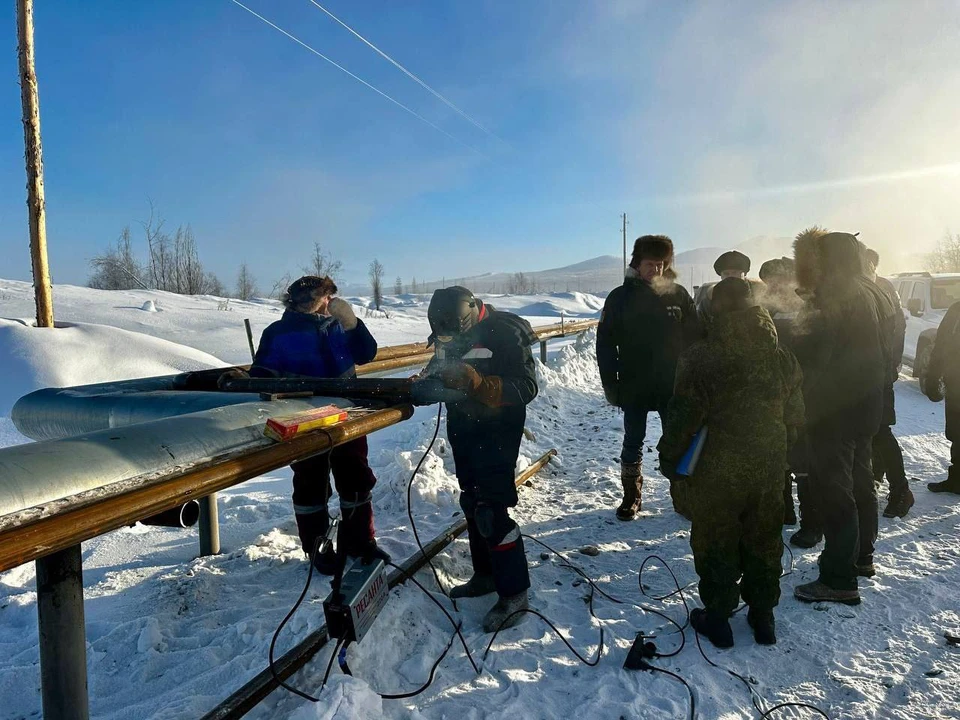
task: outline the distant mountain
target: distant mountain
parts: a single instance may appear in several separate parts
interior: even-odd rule
[[[526,294],[564,292],[582,292],[602,295],[622,283],[623,273],[622,257],[603,255],[559,268],[519,273],[503,272],[461,277],[448,277],[442,280],[419,283],[416,290],[422,294],[444,286],[463,285],[478,293],[491,294]],[[682,284],[689,288],[717,280],[713,265],[718,256],[729,249],[737,249],[751,258],[751,275],[755,277],[761,264],[766,260],[792,254],[792,238],[759,236],[744,241],[735,248],[704,247],[676,253],[674,265]],[[369,295],[369,285],[354,283],[341,288],[345,295]],[[406,286],[404,291],[411,292],[413,288]]]

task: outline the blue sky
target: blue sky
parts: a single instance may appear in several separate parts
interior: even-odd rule
[[[170,227],[192,224],[204,263],[232,287],[240,262],[248,261],[263,290],[285,272],[297,273],[316,240],[344,263],[344,280],[361,280],[374,256],[385,265],[388,278],[458,276],[489,271],[554,267],[619,250],[618,213],[630,213],[630,233],[667,232],[681,248],[733,245],[755,235],[790,235],[811,222],[860,231],[874,244],[894,252],[932,244],[948,229],[960,232],[960,132],[960,71],[955,57],[960,15],[956,2],[660,2],[319,0],[327,7],[493,132],[486,135],[412,82],[306,0],[248,0],[251,7],[459,139],[453,141],[322,61],[227,0],[60,0],[37,3],[36,25],[51,264],[55,282],[83,284],[89,258],[111,243],[123,228],[147,217],[151,199]],[[0,65],[7,82],[0,96],[0,278],[30,279],[13,7],[0,14],[9,37]]]

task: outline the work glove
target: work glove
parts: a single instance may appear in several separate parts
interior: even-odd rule
[[[465,363],[457,363],[446,366],[440,371],[439,376],[445,387],[462,391],[474,399],[490,407],[500,407],[502,403],[502,378],[495,376],[483,376],[475,368]]]
[[[604,385],[603,388],[604,396],[609,404],[615,407],[619,407],[619,389],[617,385]]]
[[[356,328],[358,321],[351,305],[341,298],[334,298],[329,301],[328,310],[329,315],[338,320],[346,331],[350,331]]]

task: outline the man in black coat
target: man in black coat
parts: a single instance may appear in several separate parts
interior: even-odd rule
[[[648,413],[655,410],[662,418],[672,394],[679,354],[701,336],[695,305],[685,288],[666,277],[673,259],[673,244],[671,238],[660,235],[645,235],[636,240],[623,285],[613,290],[606,300],[598,329],[597,358],[602,385],[608,402],[624,410],[624,438],[621,455],[621,479],[624,495],[615,515],[622,520],[633,520],[641,509],[642,457]],[[675,509],[686,516],[688,512],[680,483],[671,482],[671,492]]]
[[[859,242],[852,234],[819,232],[805,234],[794,243],[798,285],[808,304],[798,320],[798,344],[808,361],[804,368],[804,392],[807,426],[808,457],[821,507],[825,541],[817,581],[795,587],[795,596],[802,601],[826,601],[859,604],[858,577],[874,575],[873,554],[878,525],[876,489],[871,466],[871,443],[881,424],[883,408],[883,390],[889,381],[890,359],[888,324],[892,327],[892,309],[875,285],[864,276]]]
[[[960,360],[960,301],[951,305],[938,328],[928,370],[928,380],[924,387],[930,399],[937,402],[945,397],[941,393],[941,385],[945,386],[946,416],[945,437],[951,444],[951,462],[946,480],[927,484],[931,492],[946,492],[960,495]]]
[[[879,254],[873,249],[864,248],[863,256],[866,276],[882,291],[896,311],[891,344],[891,363],[890,382],[884,387],[884,410],[880,429],[872,443],[872,456],[875,482],[879,485],[885,475],[889,485],[888,502],[882,513],[884,517],[905,517],[915,501],[906,476],[902,450],[891,428],[896,424],[895,396],[894,383],[899,377],[899,372],[905,341],[906,321],[902,311],[899,295],[891,282],[876,273],[880,260]]]
[[[483,620],[484,631],[490,632],[519,623],[526,616],[521,611],[528,607],[529,573],[520,529],[507,512],[518,503],[514,477],[526,416],[526,406],[537,396],[536,368],[530,346],[537,340],[529,324],[520,317],[483,304],[466,288],[455,286],[435,291],[428,310],[433,342],[437,344],[437,356],[428,366],[424,374],[440,376],[445,386],[467,392],[468,400],[448,404],[447,427],[461,492],[460,503],[466,518],[474,574],[467,583],[451,589],[451,598],[477,597],[497,591],[499,599]]]

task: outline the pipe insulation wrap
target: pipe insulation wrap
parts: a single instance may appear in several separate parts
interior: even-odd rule
[[[250,395],[240,395],[241,403],[120,427],[101,430],[63,439],[48,440],[0,449],[0,517],[148,473],[160,476],[195,465],[202,461],[231,452],[274,444],[262,432],[268,417],[299,412],[330,404],[345,408],[356,406],[350,399],[324,397],[250,402]]]

